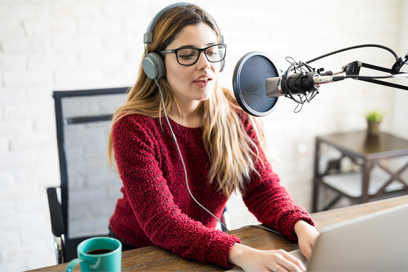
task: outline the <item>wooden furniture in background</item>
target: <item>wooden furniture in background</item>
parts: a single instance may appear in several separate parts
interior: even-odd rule
[[[322,210],[326,210],[333,206],[342,197],[346,197],[357,203],[363,203],[375,200],[398,196],[408,193],[408,180],[404,180],[401,174],[408,168],[408,161],[396,171],[391,169],[384,161],[397,157],[408,156],[408,141],[390,134],[382,132],[377,136],[368,136],[366,131],[356,131],[352,132],[348,132],[316,137],[314,165],[313,198],[313,213]],[[338,150],[341,154],[340,158],[328,161],[326,169],[322,172],[320,169],[322,153],[321,149],[322,143]],[[319,209],[319,192],[321,187],[331,188],[337,195],[331,202],[321,209]],[[360,171],[343,173],[341,170],[341,162],[344,158],[348,158],[355,164],[360,166]]]

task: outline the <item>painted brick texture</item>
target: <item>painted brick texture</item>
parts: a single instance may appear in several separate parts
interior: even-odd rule
[[[160,9],[173,2],[165,0],[154,1],[62,0],[0,0],[0,271],[22,271],[56,264],[46,197],[46,187],[59,185],[60,181],[53,100],[51,91],[131,86],[135,81],[143,52],[142,37],[151,19]],[[242,56],[251,51],[261,51],[271,56],[280,69],[285,70],[289,67],[284,57],[291,56],[296,60],[306,61],[322,54],[353,45],[368,43],[378,43],[394,49],[400,56],[408,52],[403,14],[408,14],[408,5],[402,0],[389,1],[379,0],[344,0],[340,2],[316,1],[279,1],[275,0],[233,1],[199,0],[193,2],[210,12],[222,29],[228,48],[226,70],[219,76],[222,85],[232,90],[232,77],[235,65]],[[364,114],[374,108],[384,111],[385,118],[381,128],[386,131],[399,132],[400,136],[408,138],[406,120],[401,120],[395,107],[406,108],[408,97],[399,93],[404,91],[361,82],[346,81],[323,87],[319,95],[299,113],[294,113],[296,103],[283,97],[275,111],[263,119],[266,129],[268,143],[275,161],[274,168],[297,203],[310,209],[314,143],[315,136],[335,132],[366,129]],[[338,72],[346,63],[357,60],[390,68],[394,62],[392,55],[377,48],[346,52],[314,63],[315,67]],[[95,198],[87,211],[78,209],[78,213],[92,214],[92,222],[78,231],[86,232],[107,227],[108,222],[99,217],[101,211],[114,209],[94,193]],[[229,203],[232,224],[234,228],[256,222],[240,201],[237,195]],[[78,163],[92,156],[105,160],[104,146],[93,149],[90,145],[88,150],[71,148],[69,157]],[[107,173],[86,177],[78,177],[76,186],[81,193],[89,184],[104,183]],[[113,200],[121,194],[112,188],[100,194]],[[82,106],[104,110],[107,105],[85,103],[73,111],[80,111]],[[106,137],[106,135],[88,135],[84,128],[81,135],[69,134],[78,140],[87,137]]]

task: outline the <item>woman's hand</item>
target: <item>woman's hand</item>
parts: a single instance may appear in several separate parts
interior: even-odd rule
[[[299,260],[285,251],[283,250],[258,250],[241,244],[235,243],[232,247],[229,256],[229,262],[239,266],[246,271],[263,271],[284,272],[291,271],[299,272],[306,271],[306,269],[300,260]]]
[[[298,238],[298,241],[299,247],[303,255],[308,259],[310,259],[312,253],[313,247],[319,234],[315,227],[306,222],[302,220],[299,220],[295,225],[294,229],[296,234]]]

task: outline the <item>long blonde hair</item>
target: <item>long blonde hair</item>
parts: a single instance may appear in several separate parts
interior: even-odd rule
[[[208,154],[211,165],[208,176],[209,182],[216,181],[224,195],[229,197],[232,192],[238,189],[243,190],[252,173],[256,173],[255,164],[259,158],[259,147],[264,148],[264,135],[260,121],[248,115],[244,114],[230,91],[222,88],[216,79],[214,92],[209,99],[201,103],[203,141],[204,147]],[[154,81],[146,76],[140,63],[138,77],[134,86],[129,90],[127,100],[124,105],[118,108],[113,117],[112,127],[109,135],[107,151],[109,163],[113,167],[115,163],[112,136],[112,129],[121,118],[129,114],[140,114],[149,116],[153,118],[162,118],[163,114],[159,91]],[[202,22],[208,25],[219,35],[212,19],[206,12],[194,5],[175,7],[164,12],[157,21],[153,31],[153,41],[148,47],[149,52],[157,52],[165,49],[175,38],[178,33],[187,25],[195,25]],[[171,87],[165,76],[158,81],[162,90],[165,107],[168,112],[179,109],[173,95]],[[257,136],[257,144],[250,138],[245,130],[242,119],[247,118]]]

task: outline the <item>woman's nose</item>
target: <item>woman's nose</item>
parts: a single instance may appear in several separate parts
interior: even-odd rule
[[[204,52],[200,52],[199,58],[197,62],[197,68],[200,70],[204,68],[205,69],[207,69],[210,65],[210,63],[206,57]]]

